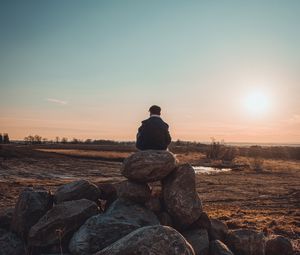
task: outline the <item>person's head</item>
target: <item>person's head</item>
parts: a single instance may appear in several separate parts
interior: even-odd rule
[[[161,108],[160,107],[156,105],[152,105],[149,109],[150,115],[154,115],[152,114],[156,115],[160,115],[161,113]]]

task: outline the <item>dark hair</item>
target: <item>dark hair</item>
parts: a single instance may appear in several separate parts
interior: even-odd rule
[[[154,105],[149,108],[149,112],[152,114],[160,115],[161,111],[161,108],[159,106],[155,105]]]

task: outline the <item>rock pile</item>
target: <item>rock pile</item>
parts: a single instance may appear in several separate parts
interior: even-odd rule
[[[241,229],[230,231],[225,223],[215,219],[210,219],[203,210],[201,201],[197,193],[195,183],[195,172],[189,164],[179,164],[173,154],[167,151],[158,151],[151,150],[138,152],[125,159],[120,172],[128,179],[116,185],[107,184],[98,186],[90,182],[83,180],[77,181],[63,185],[56,190],[54,195],[43,189],[26,189],[21,193],[14,209],[10,209],[0,212],[0,255],[42,254],[105,255],[132,255],[136,254],[171,255],[268,255],[274,254],[289,255],[293,253],[291,244],[289,240],[279,236],[267,241],[262,232],[245,229]],[[153,182],[161,182],[161,191],[155,193],[153,189]],[[106,203],[105,209],[99,210],[104,199]]]

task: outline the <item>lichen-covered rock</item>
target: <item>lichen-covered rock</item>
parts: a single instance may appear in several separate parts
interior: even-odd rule
[[[192,247],[190,245],[184,238],[181,234],[174,229],[170,227],[164,226],[149,226],[147,227],[139,228],[111,245],[100,251],[95,254],[96,255],[159,255],[193,255],[195,254]]]
[[[12,230],[18,234],[22,239],[26,240],[29,231],[32,226],[37,223],[38,220],[52,207],[53,203],[53,198],[51,194],[47,190],[40,188],[36,189],[32,188],[27,188],[22,191],[19,197],[15,207],[11,225]]]
[[[138,203],[142,203],[142,204],[149,200],[151,195],[151,190],[149,185],[145,183],[138,183],[127,180],[120,183],[118,189],[118,197],[120,198],[129,200]]]
[[[3,229],[0,229],[0,255],[22,255],[26,254],[24,247],[26,246],[24,244],[14,233],[10,232],[9,232]]]
[[[234,255],[224,243],[219,240],[215,240],[210,242],[210,255]]]
[[[154,213],[143,206],[132,202],[133,201],[129,201],[118,199],[107,209],[107,210],[105,214],[118,220],[123,221],[130,223],[134,225],[144,226],[153,225],[158,225],[159,221]]]
[[[192,230],[188,230],[183,232],[182,234],[185,238],[191,245],[193,248],[196,255],[208,255],[209,253],[209,240],[208,233],[206,229],[194,229]]]
[[[279,235],[269,239],[266,243],[266,255],[292,255],[293,253],[293,248],[291,243],[289,239],[285,237]]]
[[[92,217],[87,220],[73,236],[71,240],[69,245],[69,249],[73,255],[85,255],[92,254],[98,251],[103,249],[108,246],[140,227],[139,225],[129,223],[129,222],[117,220],[115,218],[107,216],[104,214],[100,214]]]
[[[223,222],[217,219],[211,219],[211,228],[210,235],[212,240],[221,240],[223,243],[225,240],[227,235],[229,230],[228,231],[228,226]]]
[[[11,225],[12,220],[14,212],[14,207],[7,207],[9,208],[5,208],[0,211],[0,228],[9,230]]]
[[[58,188],[54,195],[55,202],[58,203],[74,200],[87,199],[93,201],[97,201],[100,197],[100,191],[96,185],[86,180],[78,180],[61,186]]]
[[[140,151],[133,154],[129,157],[124,160],[121,170],[122,175],[126,177],[130,180],[138,182],[152,182],[160,180],[164,178],[174,170],[176,164],[176,160],[173,154],[167,151],[155,150],[147,150],[145,151]]]
[[[235,230],[229,231],[225,243],[234,254],[243,255],[265,255],[265,238],[263,233],[248,229],[237,229],[239,230]]]
[[[59,243],[61,238],[62,242],[63,241],[76,231],[87,219],[94,215],[98,213],[98,208],[95,202],[85,199],[80,199],[82,200],[69,201],[61,203],[55,206],[44,215],[30,230],[28,237],[28,241],[30,246],[36,246],[40,247],[47,246]]]
[[[202,204],[196,190],[195,183],[195,174],[194,170],[191,165],[185,164],[177,167],[168,177],[163,180],[163,196],[164,204],[168,213],[169,213],[173,220],[175,225],[181,228],[184,228],[189,226],[193,223],[200,217],[202,210]]]

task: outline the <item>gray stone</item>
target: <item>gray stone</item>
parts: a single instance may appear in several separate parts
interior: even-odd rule
[[[92,254],[98,251],[103,249],[108,246],[140,227],[139,225],[135,225],[128,222],[117,220],[104,214],[100,214],[92,217],[87,220],[73,236],[71,240],[69,245],[69,249],[73,255],[85,255]]]
[[[0,229],[0,255],[22,255],[26,254],[24,249],[25,245],[15,234],[6,230],[2,229]]]
[[[118,199],[108,208],[108,209],[105,214],[118,220],[127,222],[134,225],[144,226],[153,225],[158,225],[159,221],[154,213],[143,206],[129,201]]]
[[[158,255],[195,255],[193,249],[188,242],[184,239],[182,235],[174,229],[170,227],[164,226],[149,226],[147,227],[139,228],[111,245],[100,251],[94,255]]]
[[[234,254],[243,255],[265,255],[265,238],[263,233],[248,229],[236,229],[238,230],[233,230],[228,233],[226,240],[226,244]]]
[[[173,154],[167,151],[155,150],[148,150],[144,151],[140,151],[133,154],[129,157],[125,159],[123,164],[121,170],[122,175],[126,177],[130,180],[138,182],[152,182],[160,180],[164,178],[173,171],[176,165],[176,160]]]
[[[266,244],[266,255],[292,255],[293,253],[293,247],[290,240],[287,238],[283,236],[277,235],[279,236],[274,236],[267,241]]]
[[[196,190],[195,183],[195,173],[193,168],[189,164],[185,164],[177,167],[168,177],[163,180],[163,196],[164,204],[168,213],[169,213],[173,220],[175,225],[181,228],[185,228],[189,226],[196,221],[200,217],[202,210],[202,205],[199,197]]]
[[[196,255],[208,255],[209,253],[209,240],[208,233],[206,229],[194,229],[192,230],[184,231],[182,234],[185,238],[191,245],[193,248]]]
[[[98,213],[98,209],[97,205],[93,202],[89,200],[85,199],[80,199],[82,200],[69,201],[61,203],[55,206],[42,217],[31,229],[28,236],[28,241],[30,246],[36,246],[40,247],[52,245],[59,243],[61,238],[62,242],[71,235],[89,218],[94,215]]]
[[[138,203],[142,203],[142,204],[149,200],[151,195],[151,190],[149,185],[145,183],[138,183],[127,180],[120,183],[118,189],[118,197],[120,198],[129,200]]]
[[[219,240],[215,240],[210,242],[210,255],[234,255],[224,243]]]
[[[11,226],[13,231],[17,233],[20,237],[26,240],[29,231],[32,226],[37,223],[40,218],[52,207],[53,203],[53,198],[51,194],[46,190],[41,188],[37,189],[30,188],[26,188],[21,193],[16,204],[12,220]]]
[[[100,198],[100,191],[96,185],[86,180],[78,180],[80,181],[76,181],[60,186],[57,190],[54,195],[55,201],[57,203],[74,200],[86,199],[97,202],[96,201]]]

